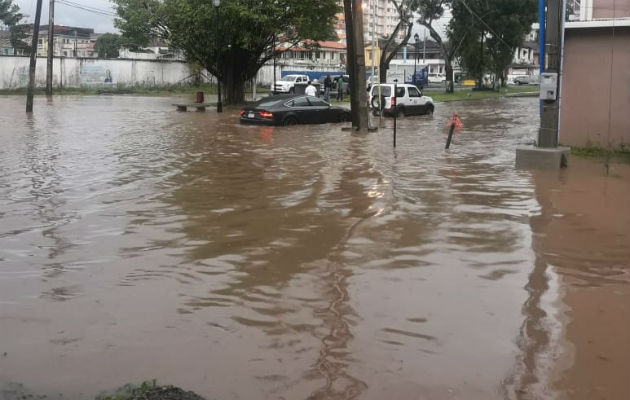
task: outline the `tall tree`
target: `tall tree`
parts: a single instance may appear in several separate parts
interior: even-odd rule
[[[453,0],[419,0],[417,11],[419,15],[417,22],[428,30],[431,37],[440,47],[445,63],[446,87],[446,92],[451,93],[454,91],[453,73],[453,61],[457,51],[463,40],[466,36],[466,32],[459,33],[456,35],[449,36],[448,40],[442,37],[434,25],[436,21],[443,17],[446,8],[450,6]]]
[[[413,25],[413,12],[417,9],[418,3],[423,0],[390,0],[398,14],[398,22],[391,34],[385,40],[384,46],[381,50],[381,54],[379,62],[379,74],[381,82],[385,82],[390,63],[400,49],[407,45],[412,33]],[[399,36],[401,31],[405,32],[404,38],[399,42],[395,41]]]
[[[483,77],[488,70],[495,75],[495,83],[505,84],[506,69],[512,61],[515,48],[522,44],[525,36],[531,29],[531,25],[537,18],[537,0],[459,0],[453,2],[452,11],[453,16],[449,25],[448,35],[452,38],[465,36],[457,53],[462,65],[470,75],[476,77],[478,87],[483,86]]]
[[[105,33],[99,37],[96,41],[94,45],[94,49],[98,54],[99,58],[118,58],[119,54],[119,49],[121,45],[121,40],[120,35],[111,33]]]
[[[225,85],[225,104],[234,104],[244,102],[244,83],[253,78],[261,67],[274,56],[276,38],[281,37],[284,42],[295,45],[307,39],[316,41],[334,38],[333,22],[339,9],[336,0],[222,0],[217,8],[211,0],[113,0],[118,14],[115,24],[128,40],[139,45],[145,45],[153,36],[167,39],[173,46],[183,50],[190,61],[200,64]]]
[[[19,7],[10,0],[0,0],[0,23],[9,27],[13,27],[19,23],[23,16],[20,12]]]
[[[514,55],[514,50],[522,44],[526,35],[530,32],[532,23],[536,21],[538,12],[536,0],[496,0],[496,7],[490,10],[488,25],[497,35],[490,35],[487,40],[487,47],[489,51],[496,83],[500,82],[500,86],[504,86],[506,82],[506,77],[507,69],[512,62]]]
[[[12,0],[0,0],[0,24],[9,27],[10,33],[10,39],[12,47],[17,50],[22,50],[30,54],[30,46],[26,40],[27,34],[32,28],[28,25],[21,25],[18,23],[22,20],[23,15],[17,5],[12,3]]]

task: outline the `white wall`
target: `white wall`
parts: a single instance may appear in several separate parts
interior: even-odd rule
[[[191,81],[191,69],[187,63],[175,61],[157,61],[141,60],[60,58],[55,57],[53,61],[53,86],[58,87],[89,87],[132,86],[160,87],[180,83],[187,83]],[[27,87],[28,83],[29,57],[0,56],[0,89],[14,89]],[[46,59],[38,56],[36,72],[36,86],[41,87],[45,86],[46,72]],[[111,77],[111,82],[106,82],[107,77]]]

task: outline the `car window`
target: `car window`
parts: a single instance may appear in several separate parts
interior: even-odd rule
[[[323,100],[316,98],[310,97],[312,98],[308,98],[308,100],[312,106],[326,107],[330,105],[329,104]]]
[[[306,97],[300,97],[293,100],[293,104],[289,106],[294,107],[308,107],[311,105]]]
[[[405,95],[405,87],[397,87],[396,93],[396,97],[404,97]]]
[[[381,90],[381,95],[387,97],[391,96],[391,88],[390,86],[386,86],[380,85]],[[372,90],[372,94],[374,97],[374,95],[378,96],[379,86],[379,85],[375,85]]]
[[[301,82],[302,80],[301,76],[300,78],[299,76],[296,80],[296,82]]]
[[[275,105],[282,101],[277,99],[275,100],[264,100],[256,104],[257,106],[262,107],[270,107]]]
[[[419,91],[414,87],[408,87],[409,97],[419,97],[421,96]]]

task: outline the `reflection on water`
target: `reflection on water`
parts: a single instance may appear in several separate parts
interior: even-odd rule
[[[62,392],[77,396],[151,378],[192,389],[210,398],[329,399],[435,398],[497,399],[626,397],[628,314],[628,166],[614,165],[609,175],[594,161],[573,160],[570,168],[559,173],[515,171],[514,146],[535,136],[537,101],[528,99],[440,104],[434,116],[399,120],[398,147],[391,149],[391,120],[381,132],[363,136],[341,131],[341,125],[281,128],[239,126],[235,109],[223,113],[176,113],[169,98],[105,97],[56,97],[52,103],[38,102],[33,117],[21,117],[22,99],[0,97],[0,355],[0,388],[20,382],[41,393]],[[466,124],[449,151],[444,151],[444,122],[455,109]],[[595,363],[599,373],[585,380]],[[611,329],[591,327],[593,320]]]

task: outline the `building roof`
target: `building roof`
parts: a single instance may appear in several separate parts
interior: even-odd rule
[[[318,43],[321,48],[338,49],[346,50],[346,45],[342,43],[333,41],[320,41]]]
[[[325,49],[346,50],[346,46],[345,44],[333,41],[320,41],[316,42],[312,41],[304,41],[305,46],[301,46],[285,47],[279,46],[275,49],[278,51],[316,51],[319,49]]]

